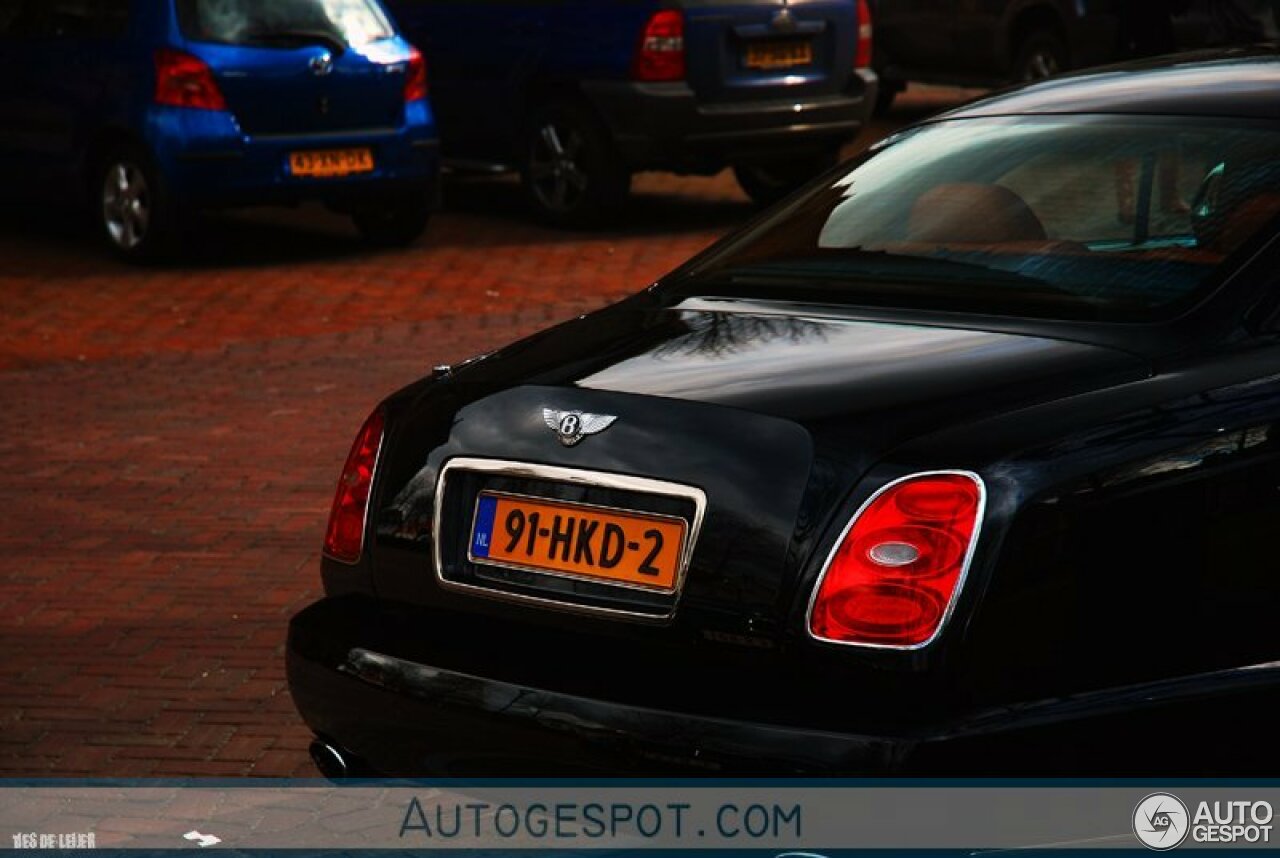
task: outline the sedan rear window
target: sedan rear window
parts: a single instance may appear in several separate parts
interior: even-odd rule
[[[957,119],[928,125],[893,138],[858,161],[841,176],[714,253],[695,269],[688,287],[696,291],[1070,319],[1152,320],[1175,315],[1198,300],[1275,231],[1280,213],[1280,129],[1183,120],[1080,116],[1044,118]]]
[[[177,0],[179,16],[184,35],[191,40],[235,45],[292,47],[317,42],[327,44],[339,49],[346,46],[357,47],[395,35],[394,30],[381,8],[372,0]]]

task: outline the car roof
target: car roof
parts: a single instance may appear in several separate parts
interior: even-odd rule
[[[949,112],[938,118],[969,118],[982,116],[1095,113],[1227,117],[1246,119],[1280,119],[1280,46],[1273,45],[1186,53],[1100,68],[1007,90]]]

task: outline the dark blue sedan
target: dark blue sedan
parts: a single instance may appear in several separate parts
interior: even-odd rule
[[[440,113],[445,161],[453,169],[519,170],[531,208],[550,224],[593,227],[623,205],[634,173],[651,170],[710,175],[732,166],[744,190],[759,203],[773,203],[836,163],[842,146],[862,129],[875,98],[875,77],[870,71],[873,31],[865,0],[387,0],[402,26],[426,54],[432,69],[433,100]]]
[[[152,256],[179,233],[184,216],[197,209],[318,200],[351,217],[364,236],[377,244],[408,244],[425,229],[435,195],[438,164],[436,128],[427,97],[426,62],[373,0],[0,0],[0,177],[11,192],[34,191],[44,197],[87,200],[103,235],[115,251],[132,259]]]

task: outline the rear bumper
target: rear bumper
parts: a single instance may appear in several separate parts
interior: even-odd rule
[[[386,619],[363,614],[350,600],[327,599],[297,614],[290,626],[287,661],[290,690],[301,715],[314,732],[338,744],[380,774],[399,776],[544,776],[586,774],[724,774],[881,773],[893,771],[912,743],[888,738],[808,730],[693,715],[616,703],[524,686],[421,663],[357,644],[353,638],[386,640]]]
[[[485,641],[498,659],[522,657],[521,644],[475,631],[466,635],[444,615],[415,614],[409,622],[384,614],[368,596],[329,597],[300,612],[291,622],[287,650],[288,681],[295,705],[312,730],[358,760],[375,775],[412,776],[769,775],[1057,775],[1118,776],[1201,773],[1231,775],[1274,773],[1280,755],[1271,743],[1238,742],[1239,735],[1270,735],[1274,711],[1280,703],[1280,662],[963,713],[905,732],[813,729],[631,705],[483,676],[462,667],[456,649],[476,653],[476,641]],[[852,708],[868,688],[835,678],[825,686],[823,707]],[[631,674],[589,674],[590,687],[604,692]],[[805,703],[780,692],[772,703],[776,712],[805,711]],[[681,699],[692,690],[678,685]]]
[[[159,110],[151,119],[148,140],[173,193],[183,205],[200,208],[321,201],[340,207],[368,200],[408,194],[434,194],[439,171],[439,149],[428,107],[417,104],[400,127],[313,135],[243,135],[230,114],[196,111]],[[290,174],[289,157],[291,152],[365,147],[373,151],[374,171],[361,175],[325,179],[299,178]]]
[[[583,83],[583,91],[610,130],[623,159],[634,169],[717,169],[727,164],[827,149],[851,140],[865,124],[875,101],[877,80],[871,71],[858,71],[840,94],[760,101],[705,103],[684,83],[649,84],[626,81],[600,81]]]

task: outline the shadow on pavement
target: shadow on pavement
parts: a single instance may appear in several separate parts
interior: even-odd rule
[[[709,230],[727,230],[750,218],[757,209],[737,190],[731,178],[725,175],[714,177],[681,177],[663,174],[638,174],[635,180],[632,194],[626,205],[595,230],[570,230],[547,227],[539,223],[526,201],[518,179],[514,176],[485,177],[475,176],[448,176],[444,184],[444,214],[475,216],[507,220],[521,240],[532,238],[547,242],[576,241],[594,238],[629,237]]]
[[[347,218],[332,213],[318,205],[208,213],[193,219],[180,252],[146,267],[150,271],[252,268],[333,262],[349,263],[384,255],[451,248],[490,247],[535,243],[552,244],[678,234],[693,231],[724,232],[752,217],[756,209],[738,193],[730,178],[685,180],[674,176],[641,176],[632,199],[613,221],[591,231],[554,229],[539,224],[528,209],[515,177],[481,178],[447,177],[444,182],[445,203],[422,238],[404,251],[378,250],[363,242]],[[97,237],[86,213],[35,205],[0,207],[0,258],[17,273],[90,273],[128,269]]]

